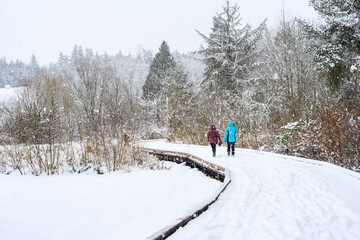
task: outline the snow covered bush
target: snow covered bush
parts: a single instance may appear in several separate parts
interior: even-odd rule
[[[115,67],[109,56],[94,54],[91,49],[84,50],[80,47],[75,46],[71,58],[61,55],[58,64],[39,69],[30,77],[24,80],[24,89],[14,105],[1,109],[0,136],[1,157],[0,162],[0,172],[7,173],[17,171],[21,174],[31,173],[35,175],[44,174],[58,174],[64,172],[80,173],[86,171],[94,171],[100,173],[125,169],[135,166],[154,168],[153,163],[149,163],[143,155],[133,148],[130,143],[135,139],[140,139],[145,133],[148,114],[141,104],[139,90],[140,85],[132,78],[137,74],[120,75]]]
[[[318,130],[314,132],[317,133],[315,140],[318,143],[320,148],[324,150],[320,156],[323,159],[327,159],[332,163],[351,169],[359,168],[360,164],[360,129],[359,114],[354,115],[345,108],[341,106],[327,109],[324,112],[320,117]]]
[[[260,130],[257,134],[251,133],[245,133],[240,131],[238,134],[237,140],[236,147],[247,148],[254,149],[258,149],[264,151],[269,151],[267,152],[273,151],[272,143],[274,142],[273,137],[270,133],[266,132],[260,132]]]
[[[67,173],[73,173],[94,172],[100,174],[122,170],[129,171],[132,167],[137,167],[149,169],[162,169],[163,167],[156,158],[152,158],[147,154],[140,151],[136,146],[128,145],[124,140],[104,139],[104,141],[87,143],[85,142],[72,142],[52,145],[38,145],[17,144],[0,146],[0,173],[9,174],[16,172],[22,175],[28,174],[39,175],[44,174],[49,175]]]
[[[283,128],[285,131],[283,135],[279,139],[281,143],[279,151],[283,153],[326,161],[353,170],[359,169],[360,165],[360,112],[351,112],[341,104],[336,106],[325,108],[320,114],[319,117],[313,120],[302,121],[296,124],[291,124]]]
[[[282,133],[278,136],[277,135],[277,139],[281,142],[285,144],[288,143],[290,137],[296,132],[301,131],[301,124],[298,122],[292,122],[294,123],[289,123],[285,126],[281,127],[281,129]]]

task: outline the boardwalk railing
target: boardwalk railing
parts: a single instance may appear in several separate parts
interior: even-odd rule
[[[188,166],[198,169],[206,175],[222,182],[224,182],[224,186],[214,199],[210,202],[190,215],[189,216],[178,219],[169,226],[162,229],[146,239],[150,240],[162,240],[167,238],[175,232],[181,227],[183,227],[189,222],[197,217],[204,212],[218,199],[221,194],[231,182],[230,173],[224,168],[215,164],[209,162],[190,154],[181,152],[159,150],[155,149],[147,148],[140,148],[140,150],[156,156],[161,160],[165,161],[169,161],[177,163],[184,163]]]

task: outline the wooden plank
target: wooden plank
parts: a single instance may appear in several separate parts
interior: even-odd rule
[[[146,152],[153,154],[159,157],[160,160],[170,161],[174,162],[179,163],[185,162],[187,166],[193,167],[197,168],[206,175],[221,181],[224,181],[225,177],[225,175],[224,171],[221,171],[214,167],[210,167],[209,165],[204,162],[200,161],[197,160],[199,159],[193,159],[193,157],[189,156],[174,155],[174,153],[168,154],[168,152],[164,152],[164,151],[160,152],[156,152],[156,151],[151,150]],[[181,161],[180,159],[181,156]]]
[[[217,165],[213,163],[209,162],[191,154],[186,153],[182,152],[171,151],[167,151],[148,148],[139,148],[146,151],[150,151],[164,153],[168,153],[178,155],[184,156],[188,156],[199,161],[204,163],[216,169],[217,170],[221,170],[219,171],[225,172],[225,168]]]
[[[163,160],[170,161],[178,163],[184,163],[189,166],[198,168],[201,171],[208,176],[212,177],[221,181],[224,181],[225,177],[225,168],[209,162],[202,159],[193,155],[181,152],[169,151],[160,150],[147,148],[140,148],[140,150],[153,154],[157,156]],[[163,240],[167,238],[177,231],[180,227],[184,227],[187,223],[194,219],[207,210],[209,206],[213,204],[225,190],[232,180],[227,176],[228,180],[227,184],[224,186],[215,199],[194,213],[182,219],[178,222],[173,225],[174,226],[167,227],[154,234],[146,239],[157,240]]]
[[[229,181],[224,187],[214,200],[207,204],[202,208],[198,210],[194,213],[188,216],[175,225],[166,229],[165,231],[165,229],[160,233],[154,235],[146,239],[159,240],[163,240],[167,238],[177,231],[180,227],[184,227],[187,223],[201,215],[204,212],[215,202],[217,201],[219,197],[225,190],[230,183],[232,181]]]

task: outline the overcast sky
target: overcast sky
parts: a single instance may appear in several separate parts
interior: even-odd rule
[[[172,51],[186,52],[196,50],[202,42],[201,37],[196,33],[195,29],[207,35],[212,27],[212,18],[216,12],[221,12],[221,5],[225,4],[225,0],[0,0],[0,57],[6,57],[8,61],[18,59],[28,63],[33,53],[41,65],[57,61],[60,51],[69,56],[75,44],[87,48],[91,48],[101,54],[105,52],[112,55],[120,51],[124,54],[135,53],[139,45],[156,53],[162,41],[166,39]],[[316,19],[316,12],[310,7],[307,0],[231,0],[231,4],[237,2],[240,6],[243,24],[248,23],[253,27],[257,27],[266,17],[268,21],[268,26],[273,26],[277,19],[283,6],[291,16],[301,17],[307,19]]]

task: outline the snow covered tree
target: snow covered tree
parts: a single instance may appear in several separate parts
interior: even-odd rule
[[[262,102],[266,113],[264,117],[268,118],[267,123],[273,128],[278,129],[278,124],[283,125],[289,122],[308,117],[310,113],[308,110],[312,104],[322,104],[327,94],[327,89],[324,79],[319,76],[312,62],[314,56],[314,52],[308,50],[314,40],[302,38],[302,29],[295,20],[287,19],[285,12],[283,11],[279,20],[276,25],[274,32],[266,32],[263,44],[264,49],[258,69],[262,82],[262,86],[259,92],[263,94],[263,98]]]
[[[26,79],[28,78],[32,78],[35,76],[36,72],[39,68],[38,64],[34,55],[32,55],[31,62],[28,64],[23,63],[23,62],[18,60],[14,61],[10,61],[8,64],[5,57],[0,58],[0,87],[4,87],[6,85],[16,86],[17,85],[26,85]]]
[[[350,79],[351,76],[350,67],[355,64],[356,60],[360,55],[360,1],[356,0],[311,0],[310,3],[323,20],[323,23],[318,26],[314,26],[311,24],[304,21],[301,21],[307,36],[317,40],[317,44],[312,47],[316,50],[315,60],[319,65],[321,70],[327,77],[329,85],[333,90],[337,90],[345,81]]]
[[[167,94],[170,82],[169,81],[169,73],[175,68],[176,64],[175,60],[170,51],[168,44],[164,40],[159,48],[159,52],[155,56],[150,66],[148,75],[143,86],[143,97],[148,103],[148,110],[151,117],[156,124],[158,128],[163,128],[166,124],[166,114],[167,106],[166,108]]]
[[[195,124],[196,120],[196,107],[195,96],[193,86],[193,82],[188,78],[188,73],[185,69],[181,64],[177,64],[177,66],[170,72],[168,76],[170,84],[169,84],[167,96],[167,137],[170,141],[179,140],[183,141],[189,138],[192,134],[193,128]]]
[[[108,61],[106,56],[99,56],[98,54],[94,54],[91,49],[86,49],[84,52],[81,47],[75,46],[72,55],[72,64],[74,72],[74,79],[71,84],[78,104],[79,110],[80,118],[84,118],[82,122],[85,133],[87,136],[91,136],[95,132],[97,134],[100,127],[98,123],[102,121],[102,116],[104,113],[103,99],[104,101],[104,93],[109,87],[108,82],[114,78],[116,74],[116,70],[114,70],[112,65],[107,63]]]
[[[6,83],[7,75],[7,71],[8,65],[5,57],[1,57],[3,58],[0,58],[0,88],[4,87]]]
[[[170,49],[167,43],[163,41],[159,49],[159,51],[155,56],[150,66],[149,72],[143,87],[143,95],[144,99],[149,100],[153,100],[159,97],[160,95],[165,93],[168,84],[165,81],[167,75],[169,71],[174,68],[176,64],[174,59],[171,53],[170,54]]]
[[[16,59],[15,63],[12,61],[10,62],[9,67],[10,72],[10,76],[9,80],[10,80],[9,84],[13,86],[20,84],[21,84],[22,80],[27,76],[26,65],[26,64],[21,61],[17,60]]]
[[[210,88],[212,91],[225,90],[231,90],[236,89],[240,81],[248,78],[250,73],[253,68],[259,54],[258,43],[262,36],[263,31],[265,28],[265,21],[259,25],[256,29],[252,30],[251,26],[247,24],[241,28],[241,21],[239,9],[240,7],[236,4],[231,6],[229,1],[226,1],[226,5],[222,7],[223,11],[219,14],[213,17],[213,26],[209,37],[197,31],[208,46],[198,51],[203,57],[203,60],[206,66],[204,75],[205,75],[204,83],[208,83]]]
[[[69,57],[65,55],[61,52],[60,53],[58,59],[57,65],[61,68],[62,68],[66,69],[67,65],[71,62],[70,61]]]
[[[8,117],[6,123],[6,128],[10,136],[15,138],[19,143],[29,143],[36,144],[45,143],[52,144],[57,141],[62,139],[62,132],[60,132],[61,118],[63,116],[62,97],[63,93],[61,83],[62,81],[57,74],[53,73],[51,69],[38,69],[37,74],[28,80],[28,86],[19,95],[14,105],[7,109]]]
[[[33,54],[31,58],[31,61],[29,65],[28,64],[29,74],[33,76],[34,76],[39,69],[39,67],[38,63],[34,54]]]

